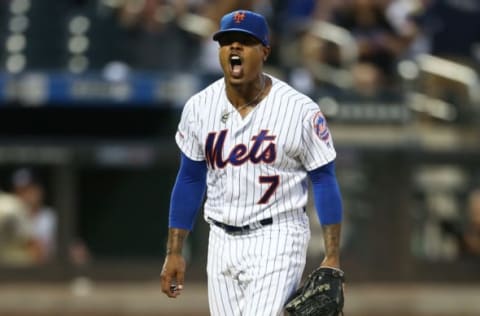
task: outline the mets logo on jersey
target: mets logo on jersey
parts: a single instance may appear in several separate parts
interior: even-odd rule
[[[325,142],[329,146],[330,146],[329,142],[330,134],[327,124],[327,122],[323,114],[319,110],[315,115],[313,119],[314,129],[316,135]]]
[[[258,134],[251,137],[251,142],[250,147],[242,143],[236,145],[228,151],[225,156],[223,155],[226,137],[229,131],[227,129],[219,131],[210,132],[207,137],[205,144],[206,161],[213,169],[218,168],[223,168],[230,164],[234,166],[239,166],[247,162],[251,162],[255,164],[260,163],[272,163],[276,160],[277,153],[275,140],[277,136],[269,134],[269,130],[260,130]]]

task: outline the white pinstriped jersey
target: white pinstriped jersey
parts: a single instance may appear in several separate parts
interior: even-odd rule
[[[289,211],[305,207],[307,200],[307,182],[306,172],[317,168],[335,159],[336,155],[332,139],[325,120],[317,104],[279,79],[268,75],[272,80],[272,87],[268,95],[243,119],[226,97],[224,78],[220,79],[190,98],[184,108],[175,138],[180,149],[189,158],[197,161],[206,160],[208,166],[207,183],[207,197],[204,208],[205,218],[209,217],[229,225],[242,226],[257,222],[262,219],[276,216]]]

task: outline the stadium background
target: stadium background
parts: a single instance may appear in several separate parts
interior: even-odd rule
[[[396,34],[408,44],[392,57],[395,66],[386,79],[377,82],[373,92],[368,84],[357,86],[352,74],[360,56],[354,30],[334,24],[328,15],[313,14],[312,1],[295,11],[294,1],[226,1],[76,0],[1,0],[0,9],[0,189],[8,191],[11,172],[22,165],[35,168],[45,184],[48,203],[53,206],[58,217],[56,256],[42,265],[0,265],[0,315],[208,315],[204,272],[208,227],[199,220],[187,244],[188,269],[186,290],[182,298],[168,301],[160,291],[158,280],[164,254],[170,189],[174,181],[179,154],[173,138],[182,105],[189,96],[220,76],[214,48],[207,42],[219,16],[237,6],[253,8],[266,14],[273,26],[273,53],[266,70],[292,84],[318,101],[329,120],[339,155],[338,175],[345,202],[345,219],[342,258],[347,280],[347,315],[480,315],[480,255],[465,255],[458,240],[468,220],[467,203],[469,193],[480,184],[480,104],[478,74],[478,38],[467,38],[460,27],[472,31],[480,13],[475,1],[435,1],[447,5],[471,6],[467,13],[457,8],[456,36],[470,42],[468,51],[452,42],[453,50],[416,49],[421,37],[432,35],[422,29],[421,19],[403,20],[418,27],[414,37],[400,23]],[[313,234],[307,269],[311,269],[321,259],[321,235],[317,221],[312,215]],[[89,260],[79,263],[71,260],[70,246],[80,239],[89,251]],[[391,2],[409,12],[426,11],[426,1],[400,0]],[[317,49],[327,41],[340,55],[332,64],[320,58]],[[324,0],[317,3],[325,8],[335,0]],[[453,17],[438,15],[446,21]]]

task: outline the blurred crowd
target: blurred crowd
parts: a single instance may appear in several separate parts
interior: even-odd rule
[[[113,65],[118,69],[152,71],[200,72],[220,75],[216,52],[216,43],[211,40],[211,34],[216,30],[220,19],[226,12],[240,8],[253,10],[264,14],[270,22],[273,53],[268,63],[273,73],[286,79],[305,92],[324,87],[333,90],[348,91],[356,97],[388,96],[406,87],[403,82],[416,76],[419,71],[409,63],[422,54],[429,54],[465,65],[477,72],[480,53],[480,2],[473,0],[236,0],[229,1],[213,0],[85,0],[53,1],[11,0],[1,3],[0,14],[11,22],[3,24],[8,51],[2,57],[6,69],[16,73],[28,68],[47,69],[67,69],[76,73],[92,70],[107,70]],[[435,95],[447,98],[445,89],[431,88],[439,85],[440,80],[427,80],[421,83]],[[26,33],[25,55],[32,55],[24,60],[18,56],[22,51],[21,41],[13,36]],[[30,23],[20,22],[23,15],[30,17]]]

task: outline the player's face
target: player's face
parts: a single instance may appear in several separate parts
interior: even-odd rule
[[[220,63],[226,78],[231,84],[239,84],[251,82],[257,78],[262,71],[263,63],[266,59],[270,51],[270,47],[263,46],[256,38],[247,34],[240,32],[227,32],[218,41],[220,45],[219,54]]]

